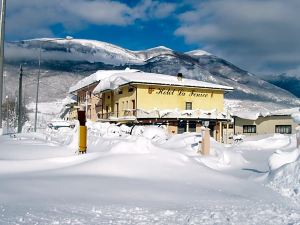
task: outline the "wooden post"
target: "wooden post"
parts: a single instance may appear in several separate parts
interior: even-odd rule
[[[200,152],[204,155],[209,155],[210,151],[210,129],[208,128],[206,128],[202,130],[202,140],[199,144],[199,148],[198,152]]]
[[[223,126],[221,120],[219,123],[219,142],[222,143],[223,138],[223,134],[222,129],[223,131],[222,126]]]

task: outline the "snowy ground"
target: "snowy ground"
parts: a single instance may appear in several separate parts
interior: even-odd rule
[[[197,153],[199,135],[186,133],[169,138],[162,130],[147,128],[142,135],[142,128],[135,128],[133,136],[128,135],[129,130],[125,126],[121,128],[106,125],[90,125],[88,154],[76,155],[76,130],[64,128],[60,131],[48,131],[43,134],[24,134],[14,137],[0,135],[0,224],[300,224],[300,201],[299,194],[294,186],[299,186],[299,160],[270,171],[268,159],[279,148],[283,153],[277,153],[280,159],[270,161],[284,163],[287,155],[296,154],[294,137],[278,135],[257,140],[250,139],[234,146],[224,146],[212,141],[212,155],[204,158]]]

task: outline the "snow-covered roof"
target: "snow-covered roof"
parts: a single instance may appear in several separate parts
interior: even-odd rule
[[[177,86],[192,87],[205,88],[216,89],[229,90],[233,90],[232,87],[215,84],[191,79],[184,78],[180,81],[176,76],[167,75],[163,74],[149,73],[138,71],[140,72],[117,73],[102,79],[100,83],[96,87],[93,92],[95,93],[99,93],[106,90],[116,90],[121,86],[130,83],[143,83],[147,84],[168,85]]]
[[[258,117],[278,116],[288,116],[295,115],[300,112],[300,108],[290,108],[286,109],[282,109],[273,111],[265,112],[254,111],[250,112],[237,112],[232,115],[243,119],[254,120],[258,119]]]
[[[100,81],[101,80],[113,75],[114,74],[119,73],[117,74],[127,73],[132,72],[130,73],[138,72],[138,70],[136,70],[127,68],[124,70],[99,70],[96,72],[87,77],[79,81],[74,85],[70,87],[69,92],[70,93],[76,92],[77,91],[83,88],[92,84]]]

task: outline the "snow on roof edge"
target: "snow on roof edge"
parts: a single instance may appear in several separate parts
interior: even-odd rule
[[[139,70],[127,68],[124,70],[99,70],[92,74],[80,80],[74,85],[69,88],[69,93],[72,93],[77,91],[85,87],[93,84],[100,81],[101,80],[106,78],[107,77],[111,76],[116,73],[124,73],[135,72],[139,72]]]
[[[290,108],[278,110],[266,112],[255,111],[251,112],[238,112],[233,114],[232,116],[237,117],[244,119],[251,120],[256,120],[260,117],[279,116],[292,116],[295,122],[297,123],[298,115],[299,117],[299,122],[300,124],[300,108],[296,107],[297,108]],[[296,114],[298,114],[299,112],[299,115]]]
[[[234,88],[232,87],[221,85],[210,83],[192,79],[184,78],[180,82],[176,76],[167,75],[163,74],[151,73],[147,73],[139,71],[140,72],[133,73],[119,74],[117,73],[101,81],[94,90],[93,93],[99,93],[108,90],[115,90],[122,86],[127,84],[134,83],[160,85],[180,86],[183,87],[206,88],[215,89],[220,89],[228,91],[234,90]]]

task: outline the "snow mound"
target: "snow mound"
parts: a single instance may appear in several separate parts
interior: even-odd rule
[[[155,147],[150,141],[143,137],[139,137],[136,139],[128,141],[124,141],[120,142],[113,147],[111,148],[110,153],[115,154],[145,154],[149,153],[155,149]]]
[[[300,112],[298,113],[296,113],[292,114],[292,117],[295,123],[300,124]]]
[[[249,141],[241,142],[239,146],[243,148],[245,150],[265,150],[282,148],[291,144],[291,137],[283,135],[284,134],[274,134],[273,136],[258,140]]]
[[[267,186],[278,192],[282,195],[290,198],[299,203],[300,203],[300,160],[298,159],[297,161],[285,165],[276,170],[270,172],[268,179],[268,183]]]
[[[201,157],[199,161],[203,163],[206,166],[210,168],[215,170],[219,170],[233,168],[240,167],[246,163],[248,162],[244,159],[244,158],[241,153],[230,149],[225,148],[225,147],[211,138],[211,155],[209,156],[205,156]]]
[[[167,139],[167,133],[165,129],[161,127],[160,127],[148,126],[150,127],[145,127],[142,135],[146,138],[150,140],[156,141],[165,140]]]
[[[275,151],[270,157],[269,160],[269,166],[270,170],[275,170],[286,164],[291,163],[296,161],[300,154],[300,150],[298,149],[293,150],[295,151],[289,152],[284,152],[280,150]]]

